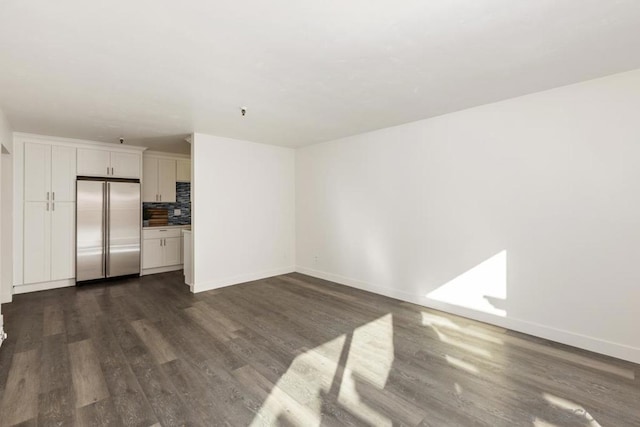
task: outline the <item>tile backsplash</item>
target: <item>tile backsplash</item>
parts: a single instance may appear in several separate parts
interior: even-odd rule
[[[149,208],[168,209],[168,221],[169,225],[184,225],[191,224],[191,214],[190,191],[191,187],[189,182],[178,182],[176,185],[176,203],[151,203],[147,202],[143,203],[143,211]],[[181,216],[174,216],[174,209],[181,209]]]

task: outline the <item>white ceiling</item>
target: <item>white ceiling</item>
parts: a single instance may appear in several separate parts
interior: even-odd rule
[[[0,105],[16,130],[113,142],[122,134],[129,141],[165,151],[189,151],[183,137],[193,131],[288,146],[299,146],[425,118],[515,96],[640,67],[640,0],[398,0],[272,0],[210,1],[128,0],[92,1],[81,0],[1,0],[0,5]],[[240,117],[240,106],[248,106],[247,117]]]

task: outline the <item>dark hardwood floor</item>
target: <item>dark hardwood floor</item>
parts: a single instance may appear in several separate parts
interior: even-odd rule
[[[134,426],[223,425],[369,425],[484,426],[640,426],[640,395],[639,366],[298,274],[290,274],[193,295],[182,282],[181,271],[82,287],[62,289],[15,296],[13,303],[2,306],[9,338],[0,349],[0,425],[130,425]]]

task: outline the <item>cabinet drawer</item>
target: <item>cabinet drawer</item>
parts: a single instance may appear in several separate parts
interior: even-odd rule
[[[160,227],[157,229],[143,229],[143,239],[151,239],[164,238],[181,237],[181,228],[164,228]]]

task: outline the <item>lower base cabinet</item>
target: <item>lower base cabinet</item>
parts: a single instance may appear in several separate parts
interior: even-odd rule
[[[151,230],[147,229],[143,230],[142,257],[142,270],[176,266],[180,266],[182,262],[181,259],[182,255],[181,244],[181,228],[170,228],[164,229],[160,228]]]
[[[23,263],[24,284],[31,284],[75,278],[75,202],[26,202],[24,206],[24,233],[23,237],[25,257]]]

